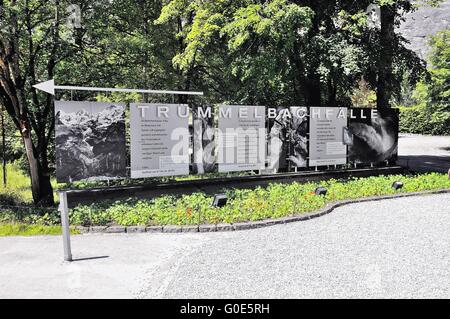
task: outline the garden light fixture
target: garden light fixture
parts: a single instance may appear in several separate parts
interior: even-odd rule
[[[321,186],[320,185],[317,189],[316,187],[315,194],[318,196],[324,196],[326,195],[328,191],[325,187]]]
[[[394,190],[398,190],[403,188],[404,185],[403,182],[397,181],[393,183],[392,187]]]
[[[227,203],[228,199],[227,195],[223,194],[216,194],[214,197],[213,203],[212,206],[218,208],[224,207]]]

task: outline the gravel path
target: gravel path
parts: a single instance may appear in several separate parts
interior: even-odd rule
[[[338,209],[332,214],[311,221],[244,232],[221,234],[214,236],[200,248],[181,258],[179,267],[165,274],[172,280],[161,295],[150,294],[146,297],[183,298],[390,298],[450,298],[450,194],[436,196],[408,198],[352,205]]]
[[[450,298],[450,194],[443,194],[356,204],[339,208],[329,215],[309,221],[248,231],[204,234],[83,235],[73,237],[74,258],[106,257],[104,258],[80,260],[70,264],[62,262],[62,243],[60,237],[0,238],[0,298],[159,298],[304,298],[347,297],[356,298],[393,297]]]

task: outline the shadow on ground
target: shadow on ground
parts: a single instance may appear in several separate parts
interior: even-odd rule
[[[407,156],[399,156],[398,164],[411,170],[419,172],[430,172],[447,173],[450,168],[450,156],[442,156],[420,155],[409,155]]]
[[[73,259],[72,262],[91,261],[90,260],[106,259],[110,257],[108,256],[98,256],[96,257],[89,257]]]

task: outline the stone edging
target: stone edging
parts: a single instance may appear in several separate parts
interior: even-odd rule
[[[247,222],[228,224],[223,223],[215,225],[185,226],[176,226],[172,225],[162,226],[152,226],[148,227],[142,226],[97,226],[87,227],[77,226],[74,228],[83,234],[90,233],[100,233],[111,234],[128,233],[132,234],[141,233],[196,233],[234,231],[246,230],[291,223],[294,222],[310,220],[316,218],[329,214],[336,208],[351,204],[400,198],[450,193],[450,189],[444,189],[442,190],[428,191],[409,193],[404,193],[374,197],[361,198],[352,200],[346,200],[327,204],[324,208],[311,213],[274,219],[269,219],[253,222]]]

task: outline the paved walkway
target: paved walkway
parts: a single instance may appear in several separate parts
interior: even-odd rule
[[[74,258],[84,259],[70,264],[61,262],[62,244],[60,237],[14,238],[0,238],[0,298],[45,298],[49,297],[66,298],[153,298],[157,297],[172,298],[304,298],[345,297],[356,298],[393,297],[450,298],[450,194],[444,194],[356,204],[340,208],[331,214],[315,220],[248,231],[204,234],[85,235],[73,237]],[[83,258],[101,257],[95,260]]]

